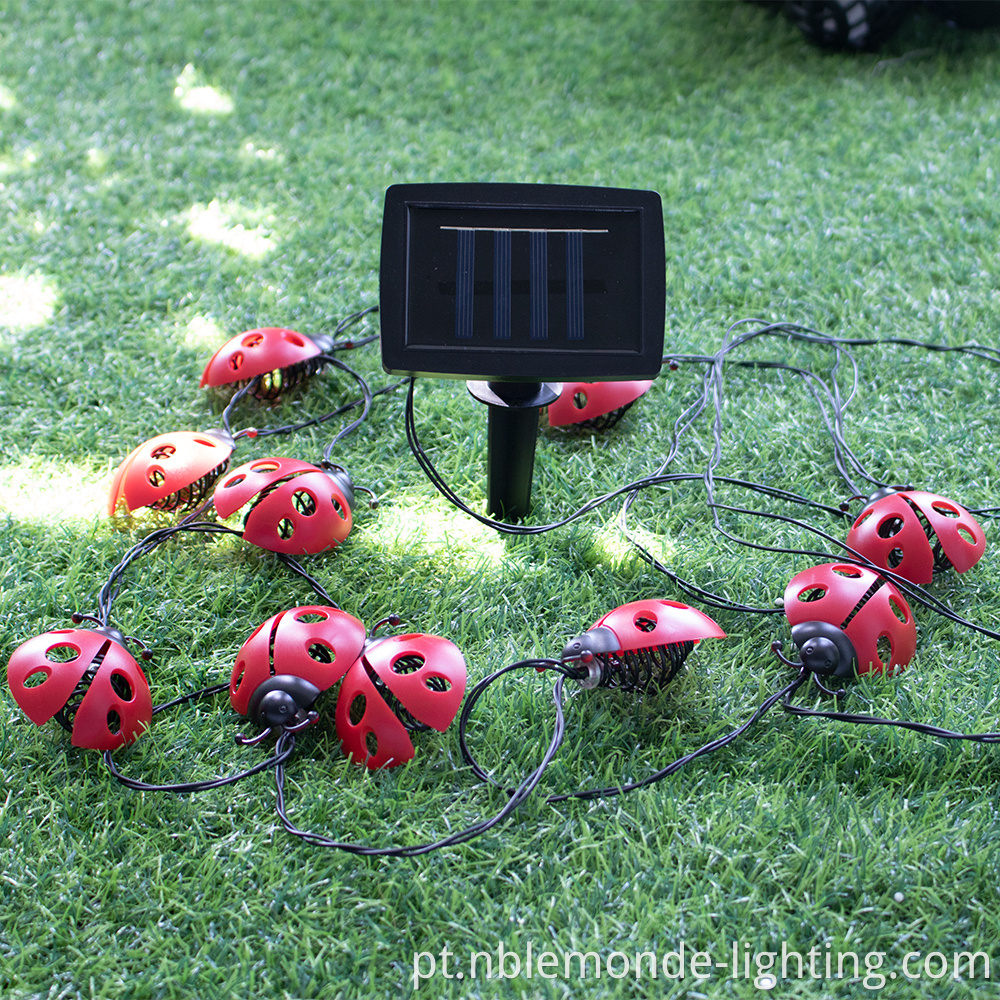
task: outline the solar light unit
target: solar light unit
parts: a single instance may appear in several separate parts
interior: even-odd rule
[[[550,184],[397,184],[386,191],[381,248],[380,309],[383,368],[391,374],[467,379],[473,396],[489,405],[488,507],[492,515],[514,520],[528,511],[538,408],[555,400],[562,380],[609,381],[656,378],[662,364],[665,300],[665,258],[662,207],[657,192]]]

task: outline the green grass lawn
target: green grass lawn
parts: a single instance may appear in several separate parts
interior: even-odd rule
[[[151,521],[114,526],[103,513],[111,472],[135,445],[159,432],[218,427],[221,407],[197,385],[211,352],[242,329],[277,324],[316,334],[377,299],[383,191],[390,183],[499,180],[655,188],[663,198],[667,254],[667,351],[713,353],[738,318],[788,319],[833,335],[995,345],[1000,303],[1000,33],[960,33],[919,12],[880,53],[849,56],[812,49],[774,6],[732,2],[552,3],[0,2],[0,655],[96,606],[98,589]],[[666,692],[645,697],[574,690],[566,704],[566,741],[533,800],[483,838],[418,859],[364,859],[300,844],[279,826],[270,774],[194,797],[132,793],[111,780],[97,753],[75,749],[55,722],[38,728],[0,691],[0,997],[26,998],[645,997],[751,997],[758,956],[785,951],[787,974],[772,992],[785,997],[977,997],[985,976],[952,978],[954,954],[985,951],[1000,978],[997,756],[990,747],[774,713],[743,738],[651,788],[623,797],[545,805],[542,796],[639,778],[735,727],[792,676],[769,653],[772,638],[789,639],[782,616],[711,611],[729,637],[704,641]],[[400,392],[385,396],[333,456],[382,498],[336,552],[303,560],[341,606],[370,625],[396,611],[410,630],[442,634],[462,648],[473,681],[519,658],[554,655],[610,608],[643,597],[689,598],[624,541],[614,502],[562,529],[509,540],[448,506],[410,456]],[[984,507],[997,503],[997,367],[978,359],[883,345],[854,350],[862,381],[845,419],[846,438],[872,474]],[[228,678],[237,649],[261,621],[316,595],[272,556],[232,538],[182,535],[133,566],[113,610],[116,625],[155,649],[148,671],[156,702]],[[324,723],[303,734],[286,774],[293,818],[304,827],[374,845],[444,837],[504,805],[463,766],[456,733],[418,734],[415,761],[391,772],[367,774],[342,757],[326,700]],[[763,369],[728,368],[718,474],[760,481],[833,506],[848,496],[815,403],[795,377]],[[664,374],[618,427],[602,436],[540,432],[531,522],[546,523],[660,465],[677,419],[701,392],[702,366],[688,363]],[[917,608],[918,655],[904,673],[858,682],[844,706],[970,732],[998,729],[997,656],[993,640]],[[644,491],[628,522],[673,573],[738,602],[774,608],[789,578],[815,559],[750,550],[719,535],[698,482]],[[158,782],[229,773],[268,752],[233,744],[245,723],[222,700],[179,708],[115,760],[127,773]],[[510,782],[538,761],[552,728],[551,679],[532,673],[489,692],[469,728],[477,754]],[[474,506],[484,503],[486,414],[460,383],[423,381],[415,392],[420,437],[448,482]],[[928,590],[973,622],[1000,628],[995,525],[984,519],[989,548],[973,571],[941,575]],[[322,414],[355,397],[353,381],[332,369],[273,410],[242,404],[233,426],[274,426]],[[237,461],[279,452],[317,461],[337,422],[281,439],[240,443]],[[816,548],[811,534],[778,522],[723,512],[725,528],[771,546]],[[740,354],[831,372],[830,349],[772,339]],[[714,446],[708,410],[683,438],[672,470],[702,472]],[[665,957],[685,946],[685,978],[634,976],[636,952]],[[720,484],[720,502],[802,516],[798,508]],[[378,388],[387,383],[374,344],[346,357]],[[841,537],[845,520],[809,512],[810,523]],[[580,974],[574,953],[598,955],[604,975]],[[838,956],[857,954],[860,968],[836,979]],[[710,956],[707,979],[691,975],[692,953]],[[558,963],[527,971],[527,951]]]

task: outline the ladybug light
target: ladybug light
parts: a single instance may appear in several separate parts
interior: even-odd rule
[[[151,438],[133,450],[121,463],[114,474],[108,500],[108,514],[112,517],[122,506],[129,512],[145,507],[171,512],[193,510],[206,498],[215,480],[227,467],[235,445],[234,438],[221,429],[202,432],[172,432]]]
[[[252,504],[244,520],[243,537],[251,543],[267,550],[292,555],[319,553],[334,548],[346,539],[352,528],[353,484],[345,470],[333,465],[323,469],[297,459],[276,457],[251,461],[232,470],[217,485],[213,495],[215,509],[223,519]]]
[[[875,493],[854,523],[847,537],[847,544],[875,564],[918,584],[931,583],[934,573],[953,568],[962,574],[977,564],[985,549],[985,536],[977,521],[966,509],[948,498],[920,491],[883,489]]]
[[[830,563],[809,568],[793,577],[785,589],[783,600],[785,614],[792,628],[792,638],[806,667],[818,675],[843,679],[870,672],[891,672],[908,664],[915,653],[916,635],[914,620],[909,605],[895,586],[872,570],[855,565]]]
[[[257,628],[238,653],[229,689],[233,709],[266,727],[260,735],[242,742],[258,742],[274,730],[295,731],[318,721],[314,706],[320,694],[342,680],[335,712],[336,727],[344,752],[370,769],[398,766],[415,756],[409,732],[428,728],[444,731],[453,720],[464,695],[467,674],[464,659],[455,645],[440,637],[421,633],[368,639],[361,621],[342,611],[326,606],[303,606],[276,615]],[[393,616],[386,620],[394,624],[399,620]]]
[[[652,384],[652,379],[639,381],[603,382],[592,383],[576,382],[565,383],[559,396],[548,408],[548,424],[553,427],[577,425],[596,431],[604,431],[615,425],[638,398],[644,394]]]
[[[309,337],[290,329],[278,327],[266,327],[246,331],[233,338],[221,347],[208,362],[201,377],[200,386],[241,388],[258,376],[260,380],[253,393],[259,400],[272,400],[302,383],[322,369],[325,362],[324,355],[333,345],[333,338],[328,336]]]
[[[102,751],[111,750],[134,741],[150,724],[152,717],[152,699],[145,675],[124,644],[125,638],[115,629],[101,627],[92,629],[61,629],[35,636],[19,646],[10,657],[7,670],[7,681],[15,700],[31,721],[39,727],[54,717],[70,734],[73,745]]]
[[[615,687],[627,690],[642,690],[651,686],[663,686],[674,677],[686,658],[702,638],[725,638],[725,632],[707,615],[682,603],[668,600],[639,600],[616,608],[599,619],[588,631],[567,643],[562,654],[562,661],[576,660],[587,665],[589,674],[580,682],[583,688]]]

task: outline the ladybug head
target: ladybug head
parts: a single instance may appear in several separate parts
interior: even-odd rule
[[[908,604],[895,586],[872,570],[849,564],[823,564],[798,573],[787,585],[784,596],[784,610],[803,664],[814,674],[842,679],[869,672],[891,672],[908,664],[915,652],[916,638],[914,620]]]
[[[206,365],[200,383],[201,387],[210,386],[215,388],[236,390],[247,385],[254,379],[259,379],[250,393],[262,401],[272,401],[305,382],[322,369],[325,363],[323,353],[332,343],[332,338],[308,337],[290,329],[269,327],[249,330],[234,337],[219,349]]]
[[[226,469],[235,444],[234,438],[221,429],[198,433],[174,432],[157,436],[141,444],[126,457],[114,474],[108,500],[108,515],[113,516],[121,507],[130,512],[145,507],[171,512],[182,512],[196,509],[208,495],[215,481]]]
[[[637,399],[643,395],[652,384],[652,380],[596,383],[571,382],[564,384],[560,395],[548,408],[548,424],[553,427],[576,426],[585,429],[599,432],[607,430],[617,423]]]
[[[244,520],[243,538],[262,548],[291,555],[314,554],[334,548],[346,539],[352,528],[352,509],[354,502],[354,486],[346,472],[338,466],[321,468],[299,460],[281,457],[254,460],[231,470],[218,484],[213,495],[214,506],[221,517],[228,517],[249,504]]]
[[[626,690],[642,690],[665,685],[674,677],[696,644],[703,638],[726,636],[723,630],[705,614],[682,603],[665,600],[644,600],[630,603],[615,609],[604,616],[588,631],[567,643],[562,654],[562,661],[578,661],[587,667],[587,675],[580,681],[583,687],[617,687]]]
[[[895,490],[887,488],[873,494],[847,534],[847,545],[875,564],[891,571],[916,584],[930,583],[935,573],[951,569],[963,574],[977,563],[985,549],[985,535],[975,518],[963,507],[948,498],[916,490]]]
[[[31,721],[40,726],[54,717],[70,734],[73,745],[105,751],[133,742],[150,724],[152,717],[152,699],[145,675],[125,646],[125,639],[117,630],[101,626],[93,629],[67,629],[51,631],[28,640],[15,650],[8,663],[7,681],[15,700]]]

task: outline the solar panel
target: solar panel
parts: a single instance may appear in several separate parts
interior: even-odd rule
[[[662,205],[656,192],[555,185],[489,184],[392,185],[386,193],[383,223],[380,292],[383,367],[390,373],[504,381],[614,380],[655,377],[661,367],[665,300],[665,262]]]

